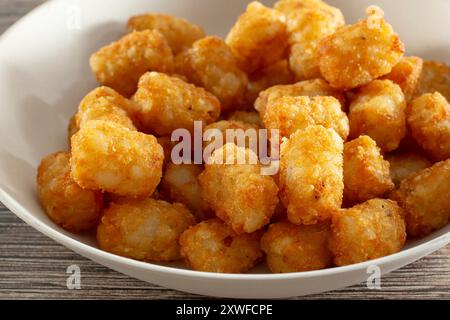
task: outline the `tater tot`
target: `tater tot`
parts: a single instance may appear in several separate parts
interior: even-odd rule
[[[319,9],[326,12],[334,17],[334,20],[338,22],[344,23],[344,17],[340,9],[329,5],[323,1],[319,0],[279,0],[274,5],[274,9],[278,10],[286,15],[304,9]]]
[[[336,211],[332,217],[332,234],[330,239],[329,246],[334,255],[334,261],[336,265],[341,266],[367,261],[389,255],[400,251],[404,245],[406,238],[404,217],[404,211],[395,201],[383,199],[372,199],[348,209],[341,209]]]
[[[228,121],[238,121],[259,127],[261,126],[261,121],[260,117],[258,113],[254,111],[236,111],[232,113],[228,116]]]
[[[419,96],[425,93],[431,93],[438,92],[444,96],[450,102],[450,66],[442,62],[434,61],[424,61],[421,75],[419,81],[418,89],[415,95]]]
[[[202,88],[187,83],[180,79],[156,72],[150,72],[143,75],[139,81],[137,93],[131,98],[139,107],[136,116],[144,131],[161,135],[170,135],[172,131],[181,128],[193,130],[194,121],[203,121],[205,125],[213,122],[219,117],[221,108],[220,103],[216,97]]]
[[[178,165],[171,163],[168,164],[161,182],[161,189],[163,194],[169,199],[174,202],[179,202],[184,204],[194,214],[198,221],[200,221],[211,218],[214,214],[208,204],[204,200],[201,195],[200,186],[197,178],[203,170],[203,165],[187,164],[182,164]]]
[[[204,170],[198,177],[203,198],[215,212],[216,216],[223,220],[226,223],[238,234],[254,232],[269,223],[278,202],[278,188],[271,176],[261,175],[261,168],[260,164],[250,162],[252,158],[257,160],[257,155],[248,149],[239,147],[232,143],[227,143],[221,148],[215,151],[209,159]],[[238,163],[239,159],[245,160],[244,164]]]
[[[227,112],[239,108],[242,103],[246,93],[248,81],[246,74],[238,68],[235,57],[224,40],[216,36],[208,36],[195,42],[190,49],[184,51],[177,56],[175,62],[175,68],[176,72],[185,76],[192,83],[198,86],[203,87],[217,97],[221,103],[222,111]]]
[[[132,17],[128,20],[127,27],[130,32],[148,30],[157,30],[167,39],[168,43],[174,54],[176,54],[189,47],[197,40],[205,36],[203,29],[199,26],[184,19],[177,17],[164,14],[154,13],[149,13]]]
[[[262,232],[257,232],[250,234],[244,234],[238,235],[228,226],[218,219],[214,218],[200,223],[190,228],[183,233],[180,238],[181,254],[188,266],[195,270],[209,272],[232,273],[244,273],[250,270],[262,258],[263,254],[259,244]]]
[[[334,33],[336,29],[345,23],[343,19],[340,19],[326,11],[319,8],[304,8],[287,14],[287,29],[290,35],[289,40],[290,49],[289,58],[290,68],[294,74],[297,81],[321,77],[318,59],[317,49],[321,39]]]
[[[249,78],[246,96],[246,101],[249,105],[253,107],[255,100],[257,99],[260,92],[270,87],[277,85],[288,84],[293,82],[293,76],[291,72],[289,67],[289,63],[287,59],[283,59],[269,66],[259,70],[249,75]]]
[[[272,272],[277,273],[297,272],[314,270],[326,268],[332,265],[333,257],[328,247],[328,242],[330,234],[330,226],[328,222],[308,226],[302,225],[298,226],[286,221],[282,221],[270,225],[267,231],[263,236],[261,240],[261,249],[265,252],[267,265]]]
[[[395,65],[390,73],[383,77],[384,79],[388,79],[399,85],[403,92],[405,96],[407,102],[409,102],[413,97],[418,88],[419,83],[419,79],[422,71],[423,61],[421,58],[413,56],[409,57],[404,57]]]
[[[282,143],[281,148],[280,174],[279,181],[281,199],[287,208],[288,220],[295,224],[303,224],[308,225],[329,219],[334,210],[341,207],[344,187],[343,178],[343,139],[332,129],[328,129],[318,125],[314,125],[302,130],[298,130]]]
[[[103,205],[103,196],[101,192],[83,189],[71,178],[70,171],[70,152],[56,152],[43,158],[38,168],[37,179],[37,187],[38,197],[42,206],[45,210],[50,219],[63,228],[70,231],[79,232],[90,230],[96,226],[100,218]]]
[[[350,138],[356,138],[362,135],[367,135],[371,137],[384,152],[395,150],[399,145],[406,133],[405,111],[406,105],[405,99],[402,91],[398,85],[389,80],[376,80],[359,89],[353,98],[349,108]]]
[[[287,96],[274,100],[267,105],[263,120],[264,126],[268,129],[280,129],[280,137],[288,137],[297,130],[306,128],[311,125],[321,125],[327,128],[334,129],[341,137],[345,141],[349,133],[349,124],[347,116],[343,111],[339,101],[333,97],[329,97],[317,96],[312,98],[305,96],[291,97]]]
[[[78,107],[78,111],[76,116],[77,126],[82,127],[87,121],[94,120],[99,120],[110,121],[124,126],[131,130],[137,130],[129,116],[136,110],[136,108],[133,103],[116,92],[112,89],[107,87],[100,87],[93,90],[85,96]]]
[[[443,95],[438,92],[424,94],[415,100],[408,106],[407,113],[407,121],[411,134],[416,141],[428,154],[431,158],[437,161],[445,160],[450,158],[450,105]]]
[[[112,122],[93,120],[86,123],[72,138],[72,155],[71,159],[72,177],[83,188],[106,191],[124,196],[135,197],[149,196],[153,193],[160,181],[162,174],[162,168],[164,155],[162,147],[158,144],[155,137],[131,130]]]
[[[391,198],[399,203],[399,205],[405,209],[406,213],[406,223],[407,233],[409,236],[418,237],[426,236],[435,230],[442,228],[449,222],[450,216],[450,160],[446,160],[435,164],[433,166],[412,174],[401,182],[400,187],[391,194]]]
[[[124,96],[128,97],[136,91],[138,80],[145,72],[152,70],[162,72],[172,72],[174,67],[174,60],[172,52],[166,40],[162,34],[155,30],[135,31],[114,42],[102,48],[91,56],[90,63],[91,68],[96,77],[98,82],[112,88]]]
[[[247,148],[251,149],[255,152],[257,152],[259,144],[259,139],[257,130],[259,129],[259,126],[246,122],[235,120],[220,120],[209,125],[204,128],[204,134],[213,129],[219,130],[222,135],[223,141],[222,145],[228,142],[237,144],[242,143],[238,140],[240,135],[231,137],[229,138],[233,138],[232,140],[228,139],[227,135],[228,129],[235,133],[238,129],[242,134],[245,139],[243,142]],[[250,139],[251,135],[244,137],[245,133],[249,130],[255,132],[256,139],[253,142],[256,145],[252,145],[252,142]],[[210,143],[215,143],[215,138],[212,138],[211,141],[206,141],[202,144],[205,149]]]
[[[180,236],[186,229],[195,224],[195,218],[184,205],[179,203],[171,204],[164,201],[151,199],[123,202],[119,204],[113,203],[106,209],[97,230],[97,238],[100,248],[109,252],[122,256],[138,260],[163,262],[177,260],[181,258],[180,253],[180,249],[178,241]]]
[[[345,97],[343,93],[330,87],[328,83],[322,79],[315,79],[313,80],[308,80],[289,85],[277,85],[269,88],[261,92],[258,98],[255,102],[255,108],[260,114],[261,118],[263,118],[267,105],[274,100],[284,96],[307,96],[311,97],[320,96],[332,96],[339,100],[343,107],[345,104]]]
[[[250,74],[257,70],[268,66],[280,60],[284,57],[287,47],[288,34],[286,29],[285,18],[283,14],[275,10],[268,8],[256,1],[248,5],[246,10],[239,18],[226,37],[226,42],[231,49],[237,60],[238,65],[241,69]]]
[[[360,203],[373,198],[381,197],[393,189],[394,185],[390,177],[389,162],[385,160],[374,140],[367,136],[360,136],[360,137],[344,144],[344,201],[346,205]]]
[[[396,186],[399,186],[402,181],[407,178],[413,174],[431,166],[432,164],[427,158],[418,153],[414,152],[401,152],[388,155],[386,158],[390,165],[390,175],[392,180]]]
[[[318,51],[319,57],[319,66],[323,77],[330,83],[332,87],[343,89],[351,89],[364,85],[381,76],[388,74],[399,61],[402,57],[404,52],[404,46],[397,34],[394,33],[391,25],[386,22],[383,18],[384,13],[377,7],[372,6],[367,9],[368,18],[353,25],[348,25],[340,27],[335,33],[321,40]]]

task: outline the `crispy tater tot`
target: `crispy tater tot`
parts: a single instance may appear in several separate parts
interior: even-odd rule
[[[405,99],[402,91],[398,85],[389,80],[376,80],[359,89],[353,98],[349,108],[350,138],[356,138],[362,135],[367,135],[371,137],[384,152],[395,150],[399,145],[406,133],[405,111],[406,107]]]
[[[76,117],[77,125],[80,129],[87,121],[94,120],[99,120],[110,121],[124,126],[131,130],[137,130],[129,116],[136,110],[136,108],[133,103],[116,92],[112,89],[107,87],[100,87],[93,90],[84,97],[79,106]]]
[[[232,143],[227,143],[221,148],[215,151],[209,159],[204,170],[198,177],[202,195],[205,200],[215,212],[217,216],[228,224],[237,234],[246,233],[251,233],[262,228],[264,226],[269,223],[278,202],[278,188],[271,176],[261,175],[261,168],[260,164],[250,162],[253,158],[257,163],[257,155],[248,149],[239,147]],[[244,164],[239,163],[240,158],[245,160]]]
[[[237,60],[238,65],[241,69],[250,74],[260,69],[268,66],[278,61],[284,57],[287,47],[288,34],[286,29],[285,18],[283,14],[275,10],[268,8],[256,1],[248,5],[246,10],[239,18],[226,37],[226,42],[233,52]]]
[[[404,57],[395,65],[390,73],[383,77],[384,79],[388,79],[399,85],[403,92],[405,96],[407,102],[409,102],[413,97],[418,88],[419,82],[419,78],[422,71],[423,61],[420,57],[411,56],[409,57]]]
[[[212,123],[219,117],[221,108],[220,103],[216,97],[202,88],[196,87],[177,78],[169,76],[165,74],[156,72],[150,72],[143,75],[139,81],[137,93],[131,98],[139,107],[136,116],[144,131],[149,132],[153,132],[159,135],[170,135],[172,131],[181,128],[193,130],[194,121],[203,121],[205,125]]]
[[[282,143],[281,148],[280,175],[279,183],[280,187],[280,197],[287,209],[288,220],[295,224],[303,224],[308,225],[329,219],[334,210],[341,207],[344,187],[343,178],[343,139],[332,129],[328,129],[318,125],[314,125],[302,130],[298,130]]]
[[[344,24],[344,17],[340,9],[329,5],[323,1],[319,0],[280,0],[274,4],[274,9],[278,10],[286,15],[304,9],[319,9],[326,12],[334,17],[334,21],[338,22],[340,24]]]
[[[331,229],[332,233],[329,244],[330,248],[334,255],[334,261],[336,265],[340,266],[367,261],[389,255],[400,251],[404,245],[406,238],[404,216],[404,211],[395,201],[383,199],[372,199],[348,209],[341,209],[333,213]]]
[[[434,61],[424,61],[421,75],[419,81],[418,89],[415,95],[419,96],[425,93],[431,93],[438,92],[444,96],[450,102],[450,66],[442,62]]]
[[[304,8],[287,14],[287,29],[290,35],[289,40],[290,49],[289,58],[290,68],[298,81],[321,77],[318,60],[317,48],[321,39],[334,33],[336,29],[345,24],[344,20],[326,11],[319,8]]]
[[[261,126],[261,120],[258,112],[253,111],[236,111],[229,115],[228,120],[229,121],[238,121],[252,125],[259,127]]]
[[[149,196],[153,193],[160,181],[162,174],[162,168],[164,155],[162,147],[158,144],[155,137],[131,130],[112,122],[93,120],[86,123],[72,138],[72,155],[71,159],[72,177],[81,187],[96,190],[100,190],[131,197]]]
[[[179,203],[171,204],[164,201],[152,199],[136,200],[127,202],[113,203],[106,209],[97,230],[97,238],[100,248],[109,252],[122,256],[138,260],[147,261],[172,261],[180,259],[180,249],[178,241],[180,236],[186,229],[195,224],[195,218],[184,205]]]
[[[330,234],[330,226],[328,222],[308,226],[302,225],[298,226],[286,221],[282,221],[270,225],[267,231],[263,236],[261,240],[261,249],[265,252],[267,265],[272,272],[277,273],[297,272],[321,269],[328,267],[332,265],[333,257],[328,247],[328,242]]]
[[[246,101],[249,105],[253,107],[255,100],[257,99],[260,92],[270,87],[277,85],[288,84],[293,82],[293,76],[289,68],[289,63],[287,59],[283,59],[269,66],[259,70],[249,75],[249,78],[246,96]]]
[[[100,218],[103,205],[103,196],[101,192],[83,189],[71,178],[70,171],[70,152],[56,152],[43,158],[38,168],[37,179],[37,187],[38,197],[42,206],[52,221],[69,231],[80,232],[90,230],[96,226]]]
[[[169,199],[174,202],[180,202],[187,206],[190,211],[194,214],[198,222],[215,216],[207,203],[203,199],[201,195],[200,186],[197,178],[203,170],[203,166],[192,164],[182,164],[178,165],[171,163],[168,164],[161,182],[161,189],[163,194]]]
[[[405,209],[406,213],[406,223],[407,233],[409,236],[418,237],[426,236],[433,231],[441,228],[449,222],[450,216],[450,160],[446,160],[435,164],[431,167],[415,173],[402,181],[399,188],[391,193],[391,198],[399,203],[399,205]]]
[[[320,96],[332,96],[339,100],[342,106],[345,106],[345,97],[343,93],[330,87],[328,83],[322,79],[315,79],[313,80],[308,80],[289,85],[277,85],[269,88],[261,92],[258,98],[255,102],[255,108],[260,114],[261,118],[263,118],[267,106],[271,101],[284,96],[307,96],[311,97]]]
[[[330,83],[332,87],[343,89],[351,89],[364,85],[381,76],[388,74],[399,61],[403,55],[404,51],[404,46],[397,34],[394,33],[392,26],[383,19],[383,11],[377,7],[372,6],[367,9],[368,18],[353,25],[348,25],[340,27],[335,33],[321,40],[319,47],[319,64],[320,70],[324,78]]]
[[[176,72],[185,76],[191,83],[204,88],[213,94],[220,100],[223,112],[226,112],[237,109],[243,102],[247,88],[248,80],[246,74],[238,68],[235,57],[223,39],[216,36],[208,36],[195,42],[190,49],[184,51],[177,56],[175,62],[175,68]]]
[[[318,96],[311,98],[307,96],[302,96],[294,97],[286,96],[272,101],[267,105],[263,120],[264,126],[268,129],[280,129],[280,137],[288,137],[297,130],[306,128],[311,125],[321,125],[327,128],[334,129],[341,137],[345,141],[349,133],[349,124],[347,116],[342,110],[340,103],[336,98],[329,96]]]
[[[363,135],[356,139],[344,144],[344,201],[346,205],[351,205],[362,202],[374,198],[381,197],[392,190],[394,186],[390,176],[389,166],[389,162],[384,159],[375,141],[369,137]]]
[[[172,52],[166,40],[162,34],[155,30],[135,31],[114,42],[102,48],[91,56],[90,61],[91,68],[96,77],[98,82],[114,89],[124,96],[128,97],[136,91],[138,80],[145,72],[152,70],[162,72],[172,72],[174,67],[174,60]]]
[[[443,95],[438,92],[424,94],[415,100],[408,106],[407,113],[407,121],[411,134],[416,141],[427,153],[431,158],[437,161],[445,160],[450,158],[450,105]]]
[[[228,226],[218,219],[214,218],[200,223],[190,228],[183,233],[180,238],[181,255],[188,266],[195,270],[209,272],[232,273],[244,273],[250,270],[262,258],[263,254],[259,244],[262,232],[257,232],[250,234],[244,234],[238,235]]]
[[[396,186],[399,186],[402,181],[407,178],[414,173],[418,172],[431,166],[432,164],[427,158],[418,153],[414,152],[402,152],[398,153],[387,155],[386,159],[390,165],[390,175],[392,180]]]
[[[132,17],[128,20],[127,27],[130,32],[134,31],[153,30],[158,30],[167,40],[174,54],[176,54],[189,47],[197,40],[205,36],[203,29],[199,26],[184,19],[170,15],[155,13],[149,13]]]

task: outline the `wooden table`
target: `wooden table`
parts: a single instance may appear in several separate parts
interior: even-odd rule
[[[203,297],[167,289],[140,281],[118,273],[84,258],[60,245],[26,225],[0,203],[0,299],[26,299],[30,298],[51,299],[59,298],[64,299],[95,299],[100,298],[129,299],[202,299]],[[341,290],[306,297],[302,299],[404,299],[408,298],[421,299],[433,298],[450,299],[450,245],[443,249],[410,265],[383,277],[380,290],[367,290],[365,283]],[[0,34],[14,22],[34,7],[43,2],[43,0],[0,0]],[[81,268],[81,290],[68,290],[66,284],[67,279],[66,268],[74,263]]]

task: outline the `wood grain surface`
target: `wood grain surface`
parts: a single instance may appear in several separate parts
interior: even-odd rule
[[[204,299],[204,297],[184,293],[164,288],[134,279],[111,270],[76,254],[36,231],[20,220],[0,203],[0,299],[29,299],[33,298],[44,299]],[[366,287],[365,283],[340,290],[301,298],[302,299],[450,299],[450,245],[437,252],[401,269],[384,276],[381,283],[381,290],[371,290]],[[0,0],[0,34],[19,18],[44,1],[40,0]],[[67,279],[66,268],[74,263],[81,268],[81,290],[68,290],[66,284]]]

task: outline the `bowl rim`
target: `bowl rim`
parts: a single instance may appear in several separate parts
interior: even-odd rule
[[[224,280],[247,281],[261,280],[265,281],[278,280],[286,280],[328,276],[348,273],[354,271],[366,269],[370,266],[375,265],[381,266],[384,264],[398,260],[406,259],[413,256],[418,257],[427,253],[431,247],[436,250],[450,243],[450,231],[430,240],[384,257],[349,265],[309,271],[284,273],[270,273],[252,274],[248,273],[240,274],[205,272],[155,264],[136,260],[116,255],[84,243],[60,232],[54,228],[30,214],[29,210],[23,207],[19,202],[0,186],[0,201],[12,212],[18,217],[32,227],[57,242],[82,255],[89,256],[97,256],[106,261],[116,264],[125,265],[147,271],[170,274],[180,276],[187,276],[199,279]],[[28,20],[39,14],[39,12],[54,4],[58,0],[48,0],[30,11],[12,25],[0,35],[0,52],[3,45],[4,40],[8,37],[19,27]]]

